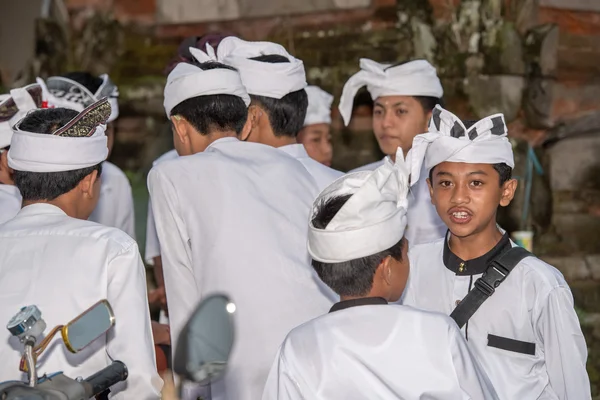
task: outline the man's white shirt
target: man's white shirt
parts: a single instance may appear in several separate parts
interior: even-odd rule
[[[344,173],[331,168],[311,158],[306,151],[304,145],[300,144],[292,144],[277,148],[288,154],[302,163],[309,173],[315,180],[319,191],[321,191],[338,178],[344,175]]]
[[[21,208],[22,198],[20,193],[16,186],[3,184],[0,184],[0,224],[1,224],[11,219],[18,213]]]

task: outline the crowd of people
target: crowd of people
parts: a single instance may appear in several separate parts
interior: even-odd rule
[[[516,246],[496,220],[497,208],[510,205],[516,190],[513,152],[502,113],[474,121],[464,120],[443,107],[443,88],[435,68],[424,59],[389,65],[361,58],[358,72],[346,82],[338,105],[344,124],[349,125],[355,96],[365,85],[373,101],[373,131],[385,158],[345,174],[331,168],[330,124],[333,96],[307,83],[303,62],[276,43],[246,41],[234,36],[209,36],[186,41],[178,59],[170,67],[163,95],[175,149],[156,159],[148,176],[149,206],[145,260],[154,267],[157,288],[149,297],[163,306],[160,322],[151,322],[144,264],[135,238],[131,187],[124,173],[109,161],[118,109],[118,90],[107,75],[97,77],[86,72],[68,73],[12,90],[0,100],[0,321],[7,321],[24,305],[37,304],[49,326],[63,324],[100,299],[109,299],[117,321],[113,330],[76,355],[55,348],[38,361],[40,372],[64,371],[68,376],[88,376],[117,359],[127,364],[130,378],[110,389],[114,399],[159,399],[163,385],[156,363],[158,344],[176,346],[178,334],[200,300],[213,293],[225,293],[236,302],[234,347],[224,377],[204,387],[186,383],[184,398],[244,400],[349,399],[592,399],[586,367],[587,349],[567,282],[558,270]],[[5,330],[0,336],[0,380],[19,379],[20,343]]]

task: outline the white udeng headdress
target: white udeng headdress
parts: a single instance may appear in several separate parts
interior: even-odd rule
[[[22,120],[15,125],[10,151],[8,153],[8,163],[11,168],[18,171],[37,172],[56,172],[69,171],[94,166],[106,160],[108,155],[107,138],[105,134],[106,123],[111,113],[110,103],[106,98],[89,106],[65,125],[51,134],[43,134],[24,131],[20,129]]]
[[[467,129],[461,120],[457,116],[437,105],[433,110],[428,133],[418,135],[414,138],[412,148],[408,155],[411,172],[411,186],[419,180],[421,168],[423,163],[427,171],[443,162],[476,163],[488,164],[505,163],[514,169],[514,159],[512,147],[507,135],[507,128],[503,114],[495,114],[480,120]]]
[[[361,87],[366,86],[373,100],[383,96],[427,96],[441,98],[443,94],[443,88],[434,68],[427,60],[416,60],[397,65],[379,63],[372,60],[363,58],[359,60],[361,70],[351,77],[346,83],[340,100],[339,109],[344,121],[345,125],[349,124],[351,116],[354,97]]]
[[[280,99],[289,93],[303,89],[307,86],[304,66],[302,61],[290,55],[283,46],[269,42],[253,42],[245,41],[236,37],[227,37],[220,42],[216,53],[218,61],[234,67],[239,71],[243,83],[249,94]],[[286,63],[271,63],[258,61],[249,59],[262,55],[281,55],[290,61]]]
[[[32,84],[22,88],[12,89],[9,94],[4,95],[0,95],[0,149],[10,145],[13,134],[12,126],[26,115],[30,111],[41,107],[42,103],[42,91],[40,86],[36,84]]]
[[[97,91],[93,93],[80,83],[68,78],[58,76],[50,77],[45,81],[38,77],[36,81],[42,87],[44,100],[49,108],[57,108],[59,107],[72,109],[79,112],[94,103],[106,97],[107,97],[111,106],[111,114],[107,122],[111,122],[117,119],[119,114],[118,100],[119,94],[117,86],[112,82],[107,74],[99,76],[103,81]]]
[[[310,221],[309,226],[308,251],[314,260],[329,263],[337,263],[365,257],[389,249],[403,238],[407,222],[408,196],[408,173],[400,148],[394,165],[387,157],[384,165],[373,171],[363,171],[345,175],[332,183],[315,199],[311,220],[320,205],[330,198],[353,194],[324,229],[315,228]]]
[[[164,105],[167,117],[170,117],[172,109],[182,102],[188,99],[200,96],[223,94],[233,95],[241,98],[247,106],[250,104],[250,98],[243,84],[239,72],[224,68],[204,70],[194,65],[187,63],[179,63],[168,76],[164,92]],[[201,63],[211,61],[217,61],[212,48],[207,44],[208,54],[203,52],[199,49],[190,47],[189,50],[196,60]]]
[[[308,103],[307,113],[304,122],[304,126],[316,124],[331,124],[331,107],[333,100],[333,96],[316,86],[308,86],[304,89],[307,93]]]

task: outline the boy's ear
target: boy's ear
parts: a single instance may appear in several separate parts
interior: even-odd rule
[[[250,104],[248,111],[248,117],[246,125],[240,136],[240,140],[247,141],[253,132],[258,132],[260,128],[260,123],[263,116],[264,112],[260,106],[255,104]]]
[[[505,207],[509,205],[513,199],[519,182],[515,179],[511,179],[503,184],[502,189],[502,194],[500,200],[500,206]]]
[[[241,141],[246,141],[249,137],[251,133],[253,128],[253,124],[252,119],[253,117],[249,110],[247,119],[242,129],[242,130],[238,136]]]
[[[429,189],[430,197],[430,202],[435,205],[433,199],[433,189],[431,180],[428,177],[426,180]]]
[[[189,123],[182,117],[178,115],[170,117],[173,127],[173,129],[179,139],[180,143],[187,143],[190,141],[189,134],[190,136],[189,127]]]
[[[392,279],[392,275],[391,256],[388,256],[383,259],[378,267],[379,271],[380,269],[381,276],[384,282],[389,286],[393,285]]]
[[[94,170],[89,174],[84,177],[79,183],[78,186],[82,193],[84,197],[86,197],[90,199],[93,198],[93,194],[94,186],[98,178],[98,171]]]

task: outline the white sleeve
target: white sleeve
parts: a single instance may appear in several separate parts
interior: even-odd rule
[[[534,328],[539,342],[543,344],[543,351],[551,387],[560,400],[584,400],[591,399],[591,390],[589,378],[586,370],[587,348],[575,310],[572,295],[568,287],[557,287],[552,290],[541,304],[534,309]]]
[[[157,232],[161,246],[161,254],[163,266],[163,270],[171,330],[172,348],[176,349],[176,339],[200,299],[200,294],[198,290],[192,264],[191,250],[188,244],[189,239],[180,209],[177,193],[171,181],[161,172],[154,168],[150,171],[148,178],[149,191],[152,201],[152,208],[156,223]]]
[[[155,221],[154,216],[152,209],[152,202],[150,199],[148,203],[147,220],[146,233],[145,256],[145,260],[148,265],[153,265],[154,261],[154,257],[160,256],[160,246],[158,236],[156,229]]]
[[[135,398],[140,400],[159,399],[163,383],[157,372],[153,339],[147,297],[146,277],[144,268],[137,245],[133,243],[128,249],[124,250],[113,259],[109,261],[108,270],[108,291],[107,298],[113,309],[115,317],[115,326],[108,332],[107,353],[112,360],[118,360],[124,362],[128,368],[129,374],[127,381],[114,386],[115,391],[125,390],[114,395],[113,399]]]
[[[491,382],[475,358],[470,351],[465,340],[454,321],[449,321],[450,346],[455,372],[460,386],[463,392],[472,400],[496,400],[498,397]]]
[[[303,400],[304,398],[301,392],[299,385],[287,364],[282,350],[285,345],[285,341],[283,345],[278,351],[268,376],[263,393],[262,400]]]

